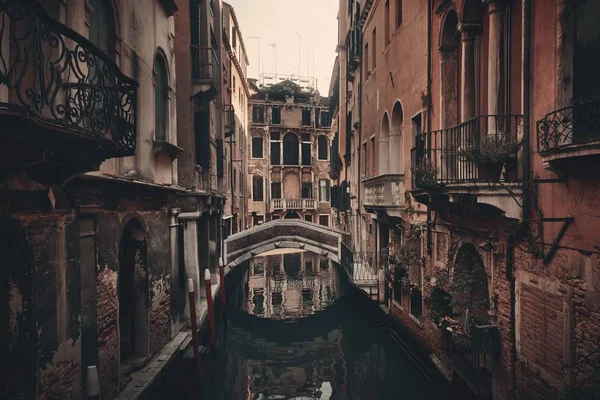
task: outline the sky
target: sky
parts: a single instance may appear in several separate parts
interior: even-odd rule
[[[259,56],[260,52],[260,73],[297,74],[300,56],[300,75],[305,76],[314,76],[318,81],[318,88],[321,95],[327,95],[332,71],[336,55],[335,50],[337,43],[337,16],[339,0],[227,0],[226,2],[233,6],[239,23],[250,64],[248,71],[248,78],[258,78]],[[299,39],[301,51],[299,55]],[[261,39],[251,39],[257,36]]]

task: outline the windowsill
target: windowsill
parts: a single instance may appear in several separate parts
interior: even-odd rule
[[[153,150],[154,154],[162,153],[166,153],[170,156],[171,160],[175,160],[183,150],[183,149],[173,144],[172,144],[165,140],[153,140]]]
[[[420,327],[422,328],[422,324],[421,320],[420,320],[416,317],[409,313],[409,318],[416,324]]]
[[[392,300],[392,305],[396,306],[399,310],[404,311],[404,309],[402,305],[395,300]]]
[[[264,157],[260,158],[251,157],[252,160],[264,160],[265,158]]]

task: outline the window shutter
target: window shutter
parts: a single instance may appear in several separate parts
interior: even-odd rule
[[[204,169],[208,169],[210,166],[210,143],[209,120],[209,112],[206,110],[194,113],[194,121],[196,145],[196,164],[200,165]]]
[[[216,140],[217,150],[217,177],[221,179],[224,175],[224,154],[223,141],[222,139],[218,139]]]

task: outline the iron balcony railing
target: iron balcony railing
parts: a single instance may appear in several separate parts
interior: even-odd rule
[[[487,394],[491,393],[492,387],[492,353],[486,352],[476,351],[470,343],[471,339],[469,336],[462,334],[456,334],[446,329],[441,329],[442,343],[442,350],[444,354],[450,362],[453,368],[474,391],[478,394]]]
[[[274,199],[270,201],[271,210],[299,210],[306,209],[304,210],[312,209],[316,209],[317,202],[316,199]]]
[[[412,152],[412,161],[413,187],[420,188],[440,187],[449,184],[474,183],[488,183],[494,181],[519,181],[517,161],[519,132],[522,128],[522,115],[481,115],[453,127],[425,133],[418,135],[416,139],[416,145]],[[494,174],[489,172],[491,161],[485,159],[490,157],[503,159],[495,162],[498,170],[498,177],[493,177]],[[502,170],[504,174],[500,177]]]
[[[52,18],[38,0],[0,0],[0,112],[25,112],[38,121],[76,131],[78,135],[98,140],[100,147],[111,156],[125,156],[135,154],[136,134],[137,83],[123,74],[111,58],[86,38]],[[3,95],[3,87],[8,89]]]
[[[544,118],[537,122],[537,138],[538,152],[544,153],[557,150],[564,146],[591,143],[600,141],[600,99],[593,100],[584,102],[559,109],[548,113]]]
[[[192,45],[191,47],[192,69],[192,79],[199,81],[209,81],[217,87],[219,87],[220,75],[220,65],[216,54],[213,48],[209,47],[200,47]]]

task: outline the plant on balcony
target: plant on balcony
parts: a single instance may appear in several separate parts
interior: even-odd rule
[[[430,161],[424,159],[415,166],[410,169],[416,184],[416,187],[428,189],[434,189],[438,188],[442,185],[438,180],[438,170],[436,166]]]
[[[458,150],[458,156],[470,162],[474,162],[477,166],[479,179],[491,182],[499,182],[502,170],[506,162],[516,157],[520,144],[512,141],[508,138],[504,136],[490,136],[483,137],[478,144],[474,144],[468,145]]]

